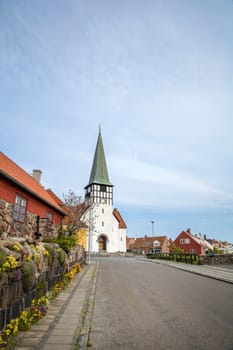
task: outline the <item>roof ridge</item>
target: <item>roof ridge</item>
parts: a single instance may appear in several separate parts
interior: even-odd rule
[[[35,178],[15,162],[12,160],[2,152],[0,152],[0,170],[3,175],[7,177],[18,185],[22,187],[27,191],[35,196],[39,197],[43,201],[44,201],[51,206],[63,213],[62,209],[58,205],[56,202],[42,184],[38,182]]]
[[[19,169],[24,172],[27,176],[30,176],[33,181],[35,181],[36,184],[41,186],[44,190],[46,190],[44,186],[34,178],[32,174],[30,174],[24,169],[13,160],[7,156],[7,155],[2,152],[0,152],[1,155],[3,155],[2,159],[3,161],[5,157],[9,162],[14,164],[17,168],[21,168]],[[1,168],[1,161],[0,163],[0,170]]]

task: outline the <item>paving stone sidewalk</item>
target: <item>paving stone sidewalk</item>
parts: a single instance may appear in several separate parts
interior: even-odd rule
[[[96,264],[92,262],[92,264],[85,266],[80,273],[76,275],[74,279],[64,291],[60,293],[58,297],[51,301],[47,314],[39,322],[34,325],[27,332],[20,332],[17,338],[17,344],[15,348],[17,350],[31,350],[35,349],[40,350],[71,350],[75,349],[78,337],[79,330],[81,329],[83,320],[83,308],[89,292],[92,286],[93,280],[96,270]]]
[[[211,278],[229,283],[233,284],[233,269],[229,267],[225,267],[209,265],[194,265],[182,263],[178,263],[173,261],[162,260],[156,259],[144,259],[144,261],[160,264],[166,265],[175,268],[190,272],[196,274]]]

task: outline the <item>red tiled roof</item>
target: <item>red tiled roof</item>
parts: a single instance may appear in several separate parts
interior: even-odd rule
[[[66,215],[66,216],[63,221],[63,223],[67,225],[68,224],[73,221],[77,220],[79,221],[81,226],[83,227],[87,227],[87,226],[82,220],[81,222],[81,218],[87,209],[85,202],[84,202],[72,208],[66,205],[65,204],[63,210],[65,211]]]
[[[142,238],[136,238],[134,244],[134,248],[149,247],[153,247],[153,243],[154,241],[158,241],[160,244],[160,246],[162,246],[166,238],[166,236],[158,236],[148,237],[146,236]]]
[[[51,189],[47,189],[47,191],[52,198],[54,199],[58,206],[62,209],[65,214],[65,216],[63,220],[63,224],[67,224],[69,220],[68,215],[68,208],[62,201]]]
[[[126,236],[126,248],[128,249],[132,249],[133,248],[135,239],[130,237]]]
[[[73,208],[74,210],[73,214],[72,212],[72,208],[67,205],[58,197],[56,195],[51,189],[47,189],[48,193],[53,197],[56,202],[62,209],[65,213],[66,215],[63,221],[64,226],[65,225],[69,224],[70,220],[70,215],[75,215],[76,219],[79,220],[82,227],[87,227],[87,225],[82,221],[80,219],[88,207],[86,206],[85,202],[81,203],[80,204]]]
[[[119,224],[119,228],[126,229],[124,228],[128,228],[127,227],[121,215],[117,209],[115,208],[114,207],[113,213],[116,219],[118,220]]]
[[[65,205],[63,201],[50,189],[47,189],[47,191],[49,194],[55,201],[59,206],[63,208],[64,206],[65,208]]]
[[[32,194],[53,207],[60,212],[64,214],[63,210],[59,206],[52,196],[46,191],[42,185],[38,183],[35,179],[19,166],[5,155],[4,153],[0,152],[0,173],[1,173],[12,181],[16,183],[21,187]]]
[[[214,239],[212,240],[212,244],[220,244],[220,242],[218,240]]]

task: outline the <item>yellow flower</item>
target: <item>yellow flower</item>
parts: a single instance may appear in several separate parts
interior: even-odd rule
[[[20,252],[20,246],[19,242],[16,242],[13,246],[12,248],[13,250],[18,252],[19,250]]]
[[[9,329],[6,329],[4,332],[5,335],[8,336],[12,333],[11,332]]]
[[[46,249],[43,253],[44,256],[48,256],[49,254],[49,253]]]
[[[6,258],[6,260],[2,266],[2,270],[5,271],[10,271],[18,267],[18,263],[15,258],[14,256],[10,255],[9,254]]]

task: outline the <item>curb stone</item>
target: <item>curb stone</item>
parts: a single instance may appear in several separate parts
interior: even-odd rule
[[[88,291],[85,302],[83,307],[82,314],[84,318],[83,323],[81,329],[78,330],[78,334],[77,338],[76,345],[73,350],[79,349],[77,350],[83,350],[88,348],[90,339],[91,331],[91,325],[94,308],[95,300],[96,288],[96,284],[99,266],[99,263],[96,263],[96,267],[93,273],[92,278],[92,283]]]
[[[151,263],[156,263],[162,265],[171,267],[177,269],[192,273],[197,275],[221,281],[227,283],[233,284],[233,273],[229,268],[229,272],[227,273],[227,277],[223,277],[223,271],[221,272],[218,267],[218,269],[219,275],[216,275],[216,271],[214,271],[214,266],[212,271],[206,271],[204,270],[200,271],[192,269],[190,268],[194,267],[203,266],[206,270],[210,267],[209,266],[201,265],[188,265],[181,263],[177,263],[176,265],[170,262],[166,262],[149,259],[136,259],[138,260]]]
[[[62,291],[56,298],[51,301],[49,309],[45,317],[44,317],[31,327],[28,331],[24,332],[19,332],[16,338],[16,345],[15,350],[28,350],[34,349],[38,350],[43,349],[46,345],[49,338],[52,334],[76,290],[77,290],[87,274],[89,270],[89,266],[84,266],[79,274],[76,275],[73,281],[71,281],[67,288]]]

